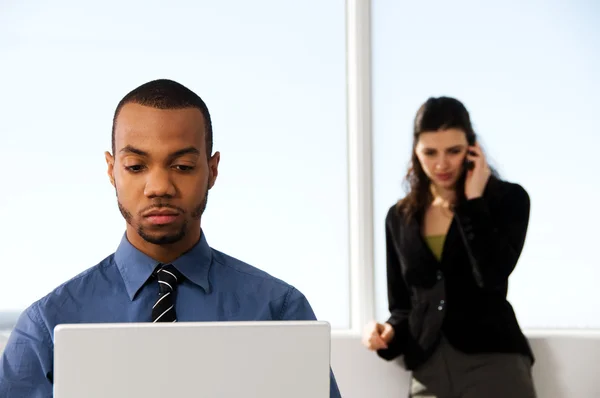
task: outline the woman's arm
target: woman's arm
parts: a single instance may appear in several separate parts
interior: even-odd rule
[[[408,340],[409,334],[408,318],[411,307],[410,300],[410,295],[404,280],[400,262],[400,258],[397,253],[396,244],[398,237],[394,235],[394,229],[392,228],[394,217],[395,207],[392,207],[388,213],[385,226],[386,248],[387,276],[387,285],[389,310],[391,315],[387,322],[391,325],[394,330],[394,335],[387,348],[377,351],[378,355],[387,360],[391,360],[403,354],[404,349]]]
[[[492,191],[487,195],[466,201],[454,209],[463,241],[466,247],[472,266],[473,275],[479,287],[491,289],[504,286],[515,267],[522,251],[527,233],[530,211],[530,200],[526,191],[519,185],[490,179],[488,183],[497,184],[502,184],[500,196],[492,199],[495,206],[491,207],[490,196],[496,193]]]

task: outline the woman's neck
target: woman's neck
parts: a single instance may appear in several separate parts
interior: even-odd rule
[[[431,184],[430,189],[433,199],[432,204],[435,206],[440,206],[446,208],[450,208],[456,199],[456,191],[453,189],[447,189],[440,187]]]

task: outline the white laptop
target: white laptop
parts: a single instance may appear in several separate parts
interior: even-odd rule
[[[330,324],[319,321],[292,321],[270,322],[218,322],[168,323],[79,324],[59,325],[55,328],[54,377],[54,398],[176,398],[191,397],[214,398],[329,398],[330,372]]]

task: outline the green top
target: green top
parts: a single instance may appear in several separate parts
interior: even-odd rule
[[[441,260],[443,248],[446,236],[447,235],[432,235],[430,236],[425,236],[425,239],[429,247],[435,256],[438,260],[439,261]]]

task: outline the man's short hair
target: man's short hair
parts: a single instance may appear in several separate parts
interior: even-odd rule
[[[168,79],[158,79],[146,83],[134,89],[126,95],[118,104],[114,114],[112,128],[112,138],[111,142],[113,155],[115,151],[115,128],[117,118],[123,106],[129,103],[133,103],[158,109],[173,109],[196,108],[200,110],[203,116],[205,124],[205,141],[207,157],[211,157],[213,142],[212,125],[209,111],[203,100],[195,93],[186,87],[179,83]]]

